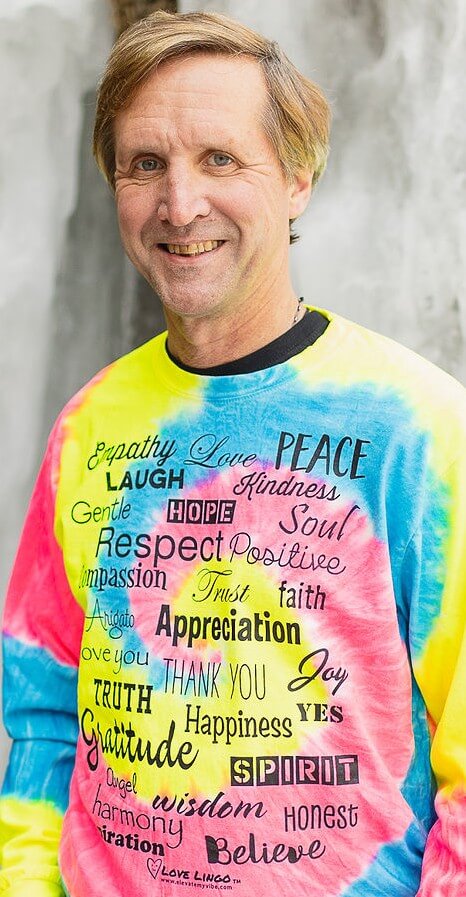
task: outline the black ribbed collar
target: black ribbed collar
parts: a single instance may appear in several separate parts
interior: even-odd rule
[[[173,357],[166,344],[166,350],[171,360],[179,367],[188,372],[206,376],[228,376],[238,374],[252,373],[285,362],[311,345],[323,334],[329,322],[327,318],[316,310],[311,311],[307,310],[304,317],[283,334],[265,346],[241,358],[215,366],[206,368],[189,367]]]

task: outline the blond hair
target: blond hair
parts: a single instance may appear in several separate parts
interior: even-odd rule
[[[98,92],[93,147],[98,166],[113,190],[115,174],[114,121],[117,113],[130,104],[139,86],[154,69],[166,60],[204,53],[244,56],[257,60],[265,77],[268,99],[263,114],[263,127],[289,180],[300,171],[312,171],[314,184],[324,171],[328,155],[330,109],[319,87],[301,74],[289,60],[278,45],[231,18],[218,14],[202,12],[180,14],[157,11],[125,30],[113,47]]]

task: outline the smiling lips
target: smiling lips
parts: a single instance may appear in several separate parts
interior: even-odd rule
[[[172,254],[188,256],[193,256],[212,251],[223,244],[224,240],[216,240],[210,241],[211,240],[202,242],[185,244],[161,244],[165,250]]]

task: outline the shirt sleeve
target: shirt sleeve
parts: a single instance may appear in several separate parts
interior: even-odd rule
[[[431,729],[431,762],[437,786],[435,805],[437,818],[428,834],[418,897],[463,897],[466,893],[466,640],[465,635],[466,613],[466,444],[459,459],[448,469],[441,496],[431,491],[424,512],[424,521],[416,541],[417,562],[416,573],[418,599],[412,608],[411,629],[414,673],[426,705]]]
[[[63,891],[58,863],[58,850],[63,816],[66,809],[78,735],[77,714],[77,674],[83,614],[70,590],[64,568],[62,553],[54,531],[56,487],[60,471],[61,427],[57,424],[50,438],[28,511],[7,595],[3,625],[3,650],[4,670],[3,693],[5,727],[13,741],[0,802],[0,845],[2,868],[0,875],[0,893],[12,897],[62,897]]]

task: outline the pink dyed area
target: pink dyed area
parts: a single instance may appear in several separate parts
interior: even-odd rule
[[[146,864],[144,856],[121,849],[113,849],[106,844],[99,833],[98,825],[105,825],[105,820],[101,820],[91,815],[98,783],[95,776],[86,777],[85,771],[87,767],[83,756],[82,745],[78,743],[77,761],[71,787],[69,807],[65,816],[59,858],[60,866],[67,889],[71,895],[82,895],[88,897],[118,897],[122,894],[146,895],[151,892],[142,888],[139,882],[137,857]],[[115,793],[115,803],[121,803]],[[124,831],[120,824],[116,831]],[[113,825],[107,821],[107,825],[115,830]],[[83,796],[89,809],[83,803]]]
[[[34,489],[21,537],[8,591],[3,624],[5,632],[27,644],[48,649],[59,662],[75,666],[79,664],[79,651],[83,622],[83,614],[70,589],[64,567],[62,553],[54,534],[54,508],[61,450],[66,434],[60,418],[52,432]],[[79,403],[76,397],[73,407]]]
[[[417,897],[464,897],[466,874],[466,791],[463,787],[456,789],[450,796],[440,790],[436,799],[436,808],[438,819],[430,831],[423,862],[421,884]]]
[[[75,666],[79,665],[79,653],[83,624],[83,612],[70,589],[63,561],[62,550],[55,537],[55,505],[63,444],[68,437],[67,428],[69,420],[84,407],[93,388],[105,380],[112,368],[111,364],[101,371],[70,400],[57,420],[49,438],[46,452],[35,485],[21,537],[7,595],[3,621],[4,631],[9,635],[31,645],[46,648],[60,662]]]
[[[79,757],[79,772],[73,780],[70,805],[65,820],[60,859],[65,881],[72,894],[99,897],[104,893],[110,897],[131,894],[135,897],[164,896],[180,893],[166,873],[184,869],[192,882],[195,876],[228,874],[237,881],[231,892],[239,897],[248,894],[269,897],[271,892],[291,897],[336,897],[365,870],[381,844],[393,838],[404,814],[399,802],[390,798],[389,787],[380,787],[362,802],[360,789],[352,785],[336,799],[335,791],[289,787],[284,794],[280,788],[280,802],[274,795],[275,789],[232,788],[224,794],[218,806],[228,801],[236,808],[243,802],[255,807],[248,818],[230,816],[211,818],[207,815],[187,817],[174,811],[167,813],[143,803],[131,793],[123,801],[117,791],[106,784],[107,769],[102,763],[97,774],[86,777],[82,756]],[[332,803],[357,806],[359,814],[367,813],[367,820],[356,827],[342,831],[330,830],[284,831],[284,813],[282,804],[288,808],[319,803],[323,809]],[[205,838],[214,837],[231,852],[249,849],[252,834],[257,858],[266,848],[269,859],[278,845],[284,845],[280,855],[285,858],[279,863],[251,862],[226,865],[209,863]],[[130,850],[105,843],[98,828],[103,827],[116,833],[137,835],[140,841],[146,839],[162,846],[163,855]],[[304,856],[298,863],[286,860],[289,848],[296,852],[313,850],[315,859]],[[374,827],[369,817],[380,809],[382,800],[385,824]],[[140,822],[130,827],[120,822],[120,809]],[[433,893],[451,897],[450,891]]]

